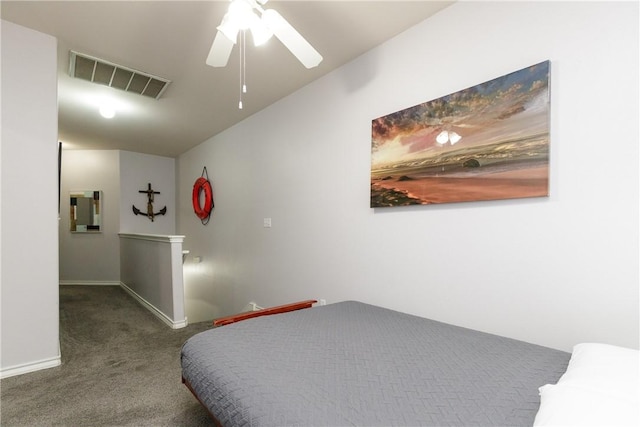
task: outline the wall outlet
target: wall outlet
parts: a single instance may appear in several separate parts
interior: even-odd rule
[[[250,307],[251,305],[251,310],[254,311],[262,310],[264,308],[258,305],[254,302],[249,302]]]
[[[320,299],[319,301],[319,305],[322,306],[326,305],[326,300],[324,299]]]

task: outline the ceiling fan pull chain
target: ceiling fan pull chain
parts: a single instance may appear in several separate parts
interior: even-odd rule
[[[240,65],[239,63],[240,69],[240,86],[239,99],[239,103],[238,108],[241,109],[243,108],[242,97],[242,66],[242,45],[240,42],[240,56],[239,54],[240,60]],[[241,40],[242,39],[242,35],[240,35]]]
[[[243,31],[242,42],[242,76],[243,74],[242,83],[242,92],[245,93],[247,92],[246,83],[246,31]]]
[[[240,78],[240,82],[239,105],[239,109],[243,109],[242,97],[243,91],[244,82],[243,71],[243,66],[244,42],[244,31],[240,31],[240,40],[239,47],[240,51],[239,58]]]

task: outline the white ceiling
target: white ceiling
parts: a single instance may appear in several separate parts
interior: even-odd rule
[[[117,149],[171,157],[175,157],[371,49],[448,6],[452,1],[272,1],[264,7],[276,9],[325,57],[318,67],[308,70],[275,38],[257,49],[247,42],[246,63],[246,81],[248,93],[243,96],[243,109],[239,111],[239,54],[235,47],[226,69],[206,66],[205,60],[219,24],[228,6],[228,0],[201,1],[1,1],[0,16],[4,19],[55,36],[58,40],[59,137],[66,149]],[[68,76],[70,49],[130,68],[168,79],[172,82],[159,100],[95,84]],[[106,120],[98,114],[96,102],[101,97],[111,98],[118,105],[115,119]]]

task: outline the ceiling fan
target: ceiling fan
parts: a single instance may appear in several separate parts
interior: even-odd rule
[[[226,66],[232,50],[237,41],[239,31],[248,29],[252,32],[253,41],[256,46],[263,44],[270,39],[272,35],[276,36],[306,68],[312,68],[318,65],[323,58],[278,12],[272,9],[263,9],[262,7],[269,0],[231,0],[230,6],[221,23],[217,28],[218,30],[205,64],[215,67],[222,67]]]

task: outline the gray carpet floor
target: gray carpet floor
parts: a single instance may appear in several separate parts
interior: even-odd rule
[[[118,286],[60,286],[60,333],[62,360],[62,366],[4,379],[0,383],[0,422],[2,426],[209,426],[213,424],[206,411],[181,382],[180,349],[185,340],[196,333],[210,328],[210,322],[194,324],[182,329],[173,330],[141,306]]]

